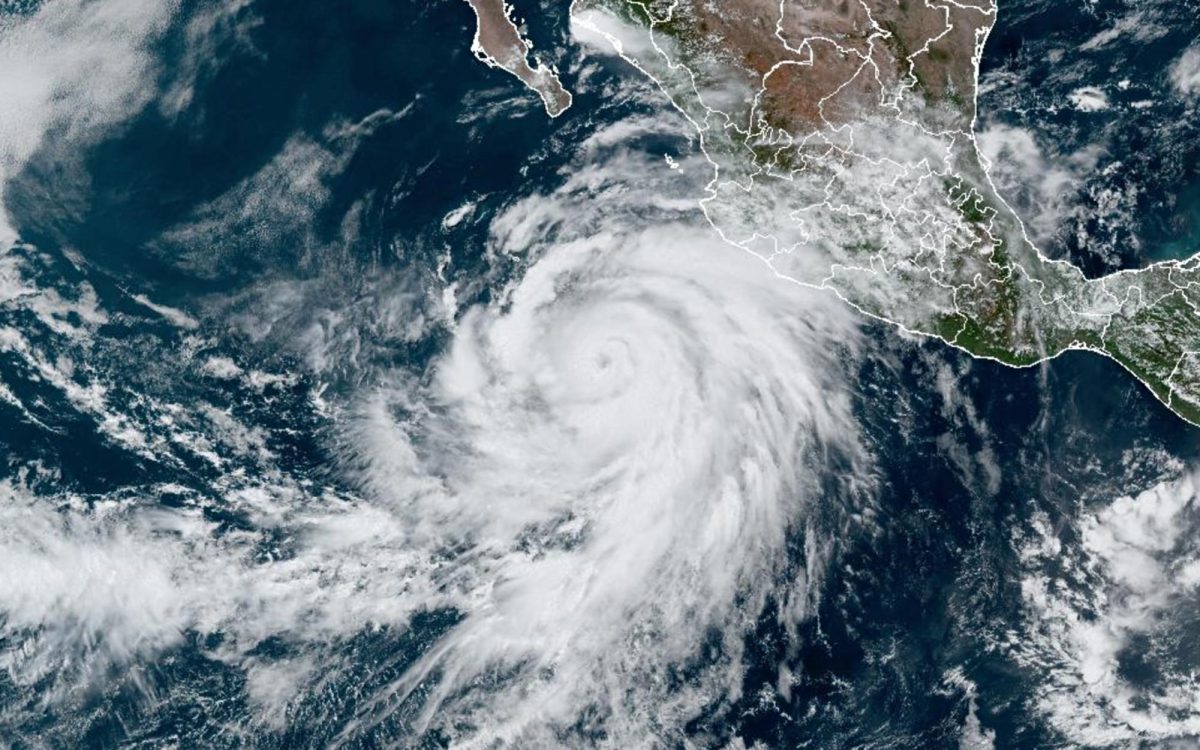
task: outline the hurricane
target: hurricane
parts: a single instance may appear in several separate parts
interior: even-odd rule
[[[55,748],[631,749],[1193,747],[1200,737],[1196,396],[1197,157],[1195,1],[751,3],[494,0],[0,0],[0,750]]]
[[[372,690],[331,742],[349,745],[388,724],[416,737],[445,736],[457,744],[665,746],[682,740],[687,722],[723,711],[742,695],[745,641],[763,617],[793,630],[815,613],[837,526],[869,492],[869,458],[857,430],[849,385],[860,342],[859,323],[838,300],[777,278],[756,257],[723,243],[706,224],[694,198],[707,164],[697,157],[669,167],[643,146],[650,134],[678,124],[669,118],[598,131],[579,146],[577,163],[554,189],[517,200],[492,219],[486,252],[496,277],[508,276],[488,301],[458,306],[451,293],[439,302],[448,330],[440,351],[424,366],[367,368],[327,406],[337,414],[330,468],[349,489],[333,498],[286,480],[227,493],[228,508],[252,520],[235,534],[193,513],[149,505],[98,508],[79,503],[64,516],[31,503],[9,503],[0,556],[24,568],[77,571],[69,576],[42,575],[36,590],[12,581],[0,587],[6,635],[27,645],[6,659],[27,685],[51,677],[59,700],[81,699],[100,677],[198,637],[217,638],[208,653],[246,674],[259,727],[278,722],[292,704],[345,676],[344,643],[371,628],[418,633],[420,618],[437,618],[441,630],[420,649],[385,660],[392,676]],[[286,658],[264,659],[262,648],[287,643]],[[315,362],[344,356],[335,344]]]
[[[666,729],[738,690],[739,642],[770,599],[784,620],[810,614],[828,544],[819,499],[830,485],[852,495],[864,459],[843,377],[855,350],[855,324],[836,303],[779,281],[753,258],[715,240],[681,203],[628,187],[638,158],[619,149],[612,166],[574,178],[554,195],[529,199],[496,220],[496,251],[532,257],[528,268],[495,303],[463,312],[450,345],[416,393],[406,382],[381,389],[366,400],[349,445],[363,480],[433,556],[449,546],[456,553],[440,574],[465,620],[406,677],[405,690],[435,672],[439,686],[428,708],[462,700],[463,687],[503,664],[504,701],[487,709],[494,732],[516,739],[530,726],[573,724],[584,711],[618,744],[645,740],[652,722]],[[671,671],[685,665],[710,675],[696,689],[670,694]],[[788,545],[797,534],[810,540],[798,556]],[[646,222],[647,213],[682,213],[673,220]],[[528,243],[529,222],[542,230]]]

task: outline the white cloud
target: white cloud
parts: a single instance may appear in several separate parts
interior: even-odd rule
[[[858,342],[857,319],[832,297],[780,282],[756,259],[714,238],[691,202],[698,190],[650,154],[625,151],[611,132],[590,145],[608,157],[570,172],[559,191],[520,200],[493,222],[494,262],[522,267],[495,300],[462,313],[452,343],[429,372],[388,371],[377,376],[385,385],[331,406],[342,416],[337,460],[362,489],[360,499],[303,489],[270,472],[221,493],[221,508],[249,519],[250,530],[217,534],[198,515],[123,500],[95,508],[62,497],[52,504],[11,492],[0,505],[0,563],[29,575],[0,582],[0,635],[21,642],[4,664],[21,684],[52,674],[64,695],[112,665],[174,647],[186,631],[224,634],[213,656],[247,671],[250,697],[269,726],[283,721],[293,698],[340,668],[330,646],[378,623],[403,627],[416,611],[453,606],[465,619],[347,726],[347,738],[389,713],[423,679],[432,691],[424,718],[467,741],[472,732],[534,747],[600,704],[612,709],[601,721],[613,744],[636,746],[686,723],[711,696],[738,697],[745,631],[774,595],[789,627],[814,611],[833,541],[821,532],[812,502],[831,498],[827,482],[840,482],[847,498],[858,498],[864,462],[843,371]],[[261,436],[207,409],[190,421],[210,445],[261,455]],[[723,652],[684,690],[665,688],[664,675],[680,664],[692,665],[713,633],[723,640]],[[265,661],[252,650],[268,636],[299,644],[301,661]],[[204,367],[215,377],[244,378],[244,365],[213,359]],[[477,691],[478,677],[510,673],[514,682]],[[788,538],[806,537],[804,561],[789,560]],[[400,327],[408,320],[400,310],[380,314]],[[273,539],[287,539],[287,554],[276,554]]]
[[[227,53],[234,44],[242,51],[262,55],[255,49],[252,39],[252,32],[262,21],[253,9],[253,0],[222,0],[194,10],[184,29],[187,44],[184,53],[172,63],[169,73],[170,81],[159,102],[160,112],[169,117],[176,117],[193,101],[195,81],[206,73],[223,63],[222,52]]]
[[[1021,585],[1030,629],[1012,644],[1019,659],[1043,675],[1038,704],[1055,726],[1074,742],[1088,746],[1127,746],[1140,742],[1200,736],[1200,685],[1185,664],[1173,669],[1168,664],[1150,689],[1130,682],[1120,671],[1120,657],[1131,647],[1149,659],[1159,658],[1132,643],[1135,637],[1154,638],[1156,632],[1200,586],[1200,561],[1193,546],[1184,543],[1193,533],[1198,490],[1196,476],[1188,475],[1160,484],[1134,497],[1122,497],[1096,512],[1085,514],[1079,525],[1080,548],[1066,547],[1044,517],[1035,523],[1036,533],[1022,545],[1022,557],[1030,568]]]
[[[1094,112],[1106,110],[1110,107],[1107,95],[1101,88],[1093,86],[1086,86],[1077,89],[1070,93],[1068,97],[1074,107],[1085,112]]]
[[[154,90],[148,83],[155,66],[146,44],[165,29],[178,5],[178,0],[48,0],[34,15],[5,29],[0,39],[0,131],[0,242],[13,240],[13,231],[3,215],[3,184],[34,153],[51,127],[62,128],[69,138],[85,137],[120,121],[149,100]]]
[[[1016,204],[1034,240],[1043,241],[1054,233],[1062,219],[1070,212],[1072,195],[1079,182],[1081,169],[1092,165],[1078,159],[1054,163],[1046,157],[1028,129],[1003,125],[994,125],[978,133],[976,138],[980,151],[986,162],[989,172],[996,184],[1005,194],[1017,196]]]
[[[992,180],[1023,220],[1031,238],[1037,244],[1052,244],[1056,234],[1069,226],[1077,233],[1082,232],[1083,219],[1098,217],[1103,225],[1126,223],[1136,187],[1130,187],[1124,192],[1117,190],[1091,191],[1087,194],[1102,210],[1089,212],[1083,204],[1083,190],[1092,176],[1102,167],[1106,174],[1121,168],[1120,162],[1109,160],[1100,166],[1106,154],[1102,146],[1095,144],[1085,146],[1072,153],[1045,153],[1029,129],[1004,125],[993,125],[979,132],[977,142]],[[1098,253],[1105,249],[1093,242],[1092,249]]]
[[[1173,83],[1182,96],[1189,97],[1200,94],[1200,47],[1192,47],[1185,51],[1170,69],[1170,76]]]
[[[20,683],[30,683],[72,668],[83,673],[75,676],[85,685],[115,662],[125,662],[178,643],[184,629],[194,624],[194,612],[188,612],[189,592],[177,588],[173,569],[190,558],[178,553],[183,545],[167,528],[155,528],[152,517],[141,519],[133,526],[99,516],[59,515],[47,502],[20,495],[10,486],[0,486],[0,563],[9,574],[0,578],[0,608],[4,613],[3,632],[9,637],[31,628],[38,634],[34,648],[5,652],[0,661]],[[176,519],[194,527],[196,519]]]
[[[636,27],[611,13],[597,9],[588,9],[576,10],[574,3],[570,17],[572,37],[595,52],[612,55],[628,54],[634,57],[639,57],[653,53],[653,47],[649,36]]]
[[[1146,18],[1144,14],[1139,12],[1134,12],[1117,20],[1114,25],[1096,34],[1080,46],[1081,51],[1092,51],[1104,48],[1123,36],[1128,34],[1134,40],[1144,43],[1161,37],[1170,31],[1161,25]]]
[[[199,327],[200,323],[184,311],[154,302],[144,295],[140,294],[135,294],[130,297],[135,301],[156,313],[174,325],[187,330],[193,330]]]
[[[492,251],[495,261],[532,263],[492,306],[474,308],[460,318],[453,343],[424,396],[406,380],[364,410],[353,457],[367,480],[423,538],[476,540],[479,563],[452,578],[471,582],[458,596],[470,603],[465,623],[404,682],[408,689],[436,669],[448,676],[437,695],[451,714],[480,699],[468,687],[484,671],[520,668],[513,690],[497,690],[471,718],[487,726],[487,734],[535,743],[554,723],[569,725],[588,704],[623,705],[622,692],[633,689],[664,723],[686,722],[690,690],[666,694],[641,677],[692,656],[704,628],[726,633],[727,657],[695,689],[724,691],[737,684],[741,625],[761,607],[789,535],[803,529],[825,449],[859,460],[854,425],[831,355],[857,341],[853,316],[833,300],[778,280],[756,259],[721,242],[700,222],[689,185],[650,156],[617,149],[620,139],[646,132],[639,128],[602,132],[579,148],[607,156],[572,171],[558,192],[519,201],[492,223]],[[809,570],[786,595],[797,618],[812,610],[828,542],[814,531]],[[641,716],[619,710],[605,724],[611,736],[636,745],[649,731]],[[657,634],[647,646],[630,654],[628,640],[635,631]]]

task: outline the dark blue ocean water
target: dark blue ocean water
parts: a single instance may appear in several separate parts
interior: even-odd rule
[[[1038,203],[1063,201],[1044,244],[1047,252],[1072,259],[1092,276],[1163,260],[1187,257],[1200,250],[1200,129],[1196,98],[1179,90],[1172,72],[1184,51],[1200,37],[1200,6],[1193,0],[1167,2],[1019,0],[1000,4],[999,22],[989,38],[983,59],[980,125],[984,129],[1007,125],[1030,132],[1045,159],[1042,172],[1019,176],[1032,183],[1042,179],[1046,170],[1061,168],[1071,177],[1052,194],[1032,200],[1016,198],[1030,214],[1039,212]],[[1101,110],[1085,110],[1074,105],[1070,96],[1086,86],[1102,93],[1108,105]]]
[[[342,480],[330,466],[331,425],[313,407],[297,334],[313,325],[316,310],[369,308],[395,278],[434,274],[442,256],[466,303],[488,300],[497,280],[484,277],[491,219],[516,199],[560,185],[571,147],[596,128],[648,111],[647,105],[611,97],[608,86],[631,85],[637,73],[606,62],[582,91],[574,86],[582,52],[568,41],[564,5],[520,3],[540,48],[555,51],[575,106],[556,121],[514,79],[479,64],[468,51],[473,15],[463,2],[256,0],[239,11],[257,16],[247,38],[223,37],[194,80],[192,97],[180,112],[165,112],[157,98],[122,127],[95,140],[51,136],[6,189],[7,208],[24,243],[17,249],[40,286],[77,300],[85,282],[110,316],[89,341],[73,341],[23,309],[0,308],[0,323],[22,331],[36,345],[88,364],[77,378],[109,382],[108,410],[136,421],[149,400],[210,403],[263,430],[280,472],[335,487]],[[1120,468],[1129,451],[1158,452],[1192,463],[1200,452],[1198,436],[1112,363],[1074,352],[1036,369],[1013,371],[873,324],[854,396],[881,488],[867,513],[851,513],[832,501],[818,513],[837,550],[816,615],[794,639],[779,627],[770,606],[748,641],[742,701],[715,703],[688,728],[699,745],[718,747],[737,738],[775,748],[957,748],[970,695],[945,677],[955,669],[974,684],[979,719],[1001,749],[1065,746],[1065,740],[1031,706],[1043,676],[994,646],[998,634],[1022,627],[1019,563],[1011,540],[1039,512],[1067,533],[1082,508],[1151,481]],[[1168,32],[1149,44],[1120,44],[1080,62],[1073,50],[1128,9],[1125,4],[1006,2],[985,56],[985,71],[1008,70],[1016,82],[983,98],[981,119],[1030,127],[1049,154],[1068,154],[1096,141],[1128,165],[1118,176],[1084,176],[1078,206],[1049,253],[1077,259],[1091,274],[1179,255],[1197,238],[1198,142],[1188,104],[1164,100],[1163,66],[1196,29],[1194,3],[1156,4]],[[41,710],[38,691],[0,677],[0,739],[19,747],[324,747],[345,728],[329,716],[352,716],[455,623],[456,613],[432,610],[405,632],[367,631],[337,646],[352,668],[322,693],[303,697],[284,731],[221,734],[248,712],[244,676],[210,656],[214,644],[193,634],[177,649],[119,674],[69,714]],[[26,413],[0,400],[0,441],[6,474],[47,495],[66,491],[101,500],[171,483],[181,489],[156,495],[156,503],[200,504],[207,517],[231,532],[249,522],[221,508],[214,468],[167,441],[146,453],[122,446],[21,356],[0,350],[0,381],[28,407]],[[298,139],[337,155],[320,179],[325,191],[265,206],[231,228],[204,229],[205,208],[264,170]],[[1082,81],[1111,80],[1118,68],[1138,83],[1113,102],[1154,94],[1160,103],[1148,114],[1044,112]],[[260,391],[202,376],[184,349],[299,375]],[[449,338],[444,330],[417,341],[367,342],[364,359],[421,371]],[[1107,179],[1135,182],[1134,223],[1096,230],[1097,192]],[[349,746],[444,747],[445,737],[411,735],[413,704]],[[156,55],[165,62],[154,85],[164,94],[178,84],[188,18],[206,6],[188,1]],[[303,282],[305,299],[285,309],[269,332],[247,332],[238,315],[270,305],[271,284]],[[1140,249],[1100,252],[1079,241],[1069,222],[1083,222],[1113,246],[1137,235]],[[189,312],[200,324],[193,332],[167,324],[130,294]],[[328,387],[347,392],[360,385],[365,365],[346,362]],[[383,111],[350,148],[333,131]],[[477,208],[449,233],[442,219],[469,199]],[[775,691],[782,666],[800,678],[788,696]],[[659,151],[689,148],[685,136],[648,145]],[[264,643],[263,658],[286,654],[291,644]],[[1045,62],[1050,47],[1065,49],[1065,62]],[[805,540],[796,539],[791,553],[802,566]],[[239,468],[249,474],[267,468],[247,458]]]

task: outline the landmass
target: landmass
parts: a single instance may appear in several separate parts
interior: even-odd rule
[[[512,17],[512,8],[502,0],[465,0],[475,12],[477,22],[475,35],[471,49],[478,59],[491,67],[501,68],[511,74],[540,96],[546,111],[552,117],[558,117],[570,107],[573,97],[563,86],[553,68],[539,61],[531,65],[529,58],[533,45],[522,36]]]
[[[759,256],[781,277],[815,288],[831,290],[860,311],[914,333],[936,337],[975,356],[1024,368],[1073,350],[1087,350],[1112,358],[1146,385],[1155,396],[1185,420],[1200,426],[1200,256],[1088,280],[1074,264],[1045,258],[1026,236],[1023,224],[995,190],[975,140],[976,96],[981,53],[998,14],[994,0],[727,0],[718,6],[705,0],[574,0],[570,14],[578,38],[605,46],[651,77],[695,128],[714,173],[702,205],[711,224],[727,242]]]

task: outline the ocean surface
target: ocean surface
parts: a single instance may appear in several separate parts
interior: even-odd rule
[[[480,64],[469,51],[474,16],[465,2],[69,0],[0,4],[0,57],[27,65],[20,80],[0,71],[0,98],[20,102],[22,116],[0,116],[3,215],[13,237],[0,256],[0,456],[0,746],[35,747],[479,747],[929,748],[1128,747],[1200,737],[1192,673],[1200,660],[1193,476],[1200,436],[1112,362],[1078,352],[1017,371],[852,316],[833,301],[793,294],[713,239],[697,206],[706,175],[687,125],[636,71],[573,43],[565,4],[517,3],[538,52],[556,63],[575,104],[553,121],[514,78]],[[1200,7],[1192,0],[1153,3],[1004,1],[982,63],[979,134],[998,184],[1047,254],[1076,261],[1092,276],[1190,254],[1200,248],[1200,147],[1195,106],[1171,72],[1200,36]],[[592,476],[590,461],[624,467]]]

